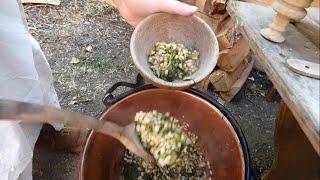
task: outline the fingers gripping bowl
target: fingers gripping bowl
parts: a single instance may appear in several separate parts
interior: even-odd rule
[[[148,17],[139,24],[134,31],[131,39],[130,48],[131,53],[134,63],[141,74],[147,81],[158,87],[177,89],[187,88],[194,85],[202,80],[212,72],[217,62],[219,51],[218,42],[214,33],[208,25],[201,19],[195,16],[185,17],[163,13],[158,13]],[[148,62],[148,55],[153,49],[157,42],[164,42],[168,43],[173,42],[182,44],[186,47],[194,49],[199,52],[199,69],[195,72],[186,80],[175,80],[171,82],[166,81],[159,78],[153,73]]]

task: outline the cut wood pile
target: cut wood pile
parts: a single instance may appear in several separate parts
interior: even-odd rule
[[[248,77],[252,69],[253,65],[253,60],[250,54],[250,48],[247,41],[242,36],[238,29],[236,24],[231,18],[226,10],[226,0],[185,0],[185,2],[196,5],[199,9],[197,15],[200,17],[210,25],[215,33],[219,42],[220,50],[220,55],[218,60],[216,69],[204,80],[197,85],[197,87],[205,91],[207,90],[210,83],[216,91],[220,92],[222,98],[227,101],[231,101],[232,99],[239,91]]]

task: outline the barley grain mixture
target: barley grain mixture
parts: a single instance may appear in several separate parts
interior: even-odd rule
[[[186,47],[182,44],[178,44],[173,42],[171,43],[157,42],[154,48],[148,56],[148,61],[150,65],[151,69],[156,76],[166,81],[170,82],[178,79],[187,80],[191,78],[189,76],[196,72],[199,68],[199,52],[195,50]]]
[[[199,147],[196,146],[197,136],[186,130],[187,126],[181,126],[178,122],[178,120],[173,117],[168,113],[162,114],[155,111],[150,112],[140,112],[136,114],[135,119],[137,132],[139,135],[143,144],[156,159],[156,163],[152,164],[141,159],[128,151],[126,152],[124,160],[124,175],[125,179],[152,179],[156,180],[183,179],[210,179],[205,172],[206,167],[210,167],[208,161],[207,163]]]

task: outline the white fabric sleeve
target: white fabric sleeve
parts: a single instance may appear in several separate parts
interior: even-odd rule
[[[0,11],[0,99],[9,99],[22,101],[57,107],[59,107],[58,99],[52,84],[52,74],[48,63],[36,40],[31,36],[26,27],[23,18],[23,12],[20,11],[19,4],[16,0],[1,0]],[[0,180],[15,180],[22,177],[22,179],[32,179],[32,171],[30,171],[34,146],[42,126],[42,124],[25,124],[18,121],[6,121],[0,120]],[[63,126],[56,126],[58,131]]]

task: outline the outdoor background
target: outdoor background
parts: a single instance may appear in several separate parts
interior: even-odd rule
[[[101,101],[106,89],[116,82],[123,81],[134,82],[137,72],[131,59],[129,45],[131,34],[134,29],[123,20],[116,9],[98,1],[71,0],[63,1],[60,6],[40,5],[24,5],[30,32],[39,42],[48,60],[53,72],[54,83],[62,108],[72,111],[80,112],[94,116],[97,116],[105,109]],[[270,103],[266,99],[266,94],[272,85],[263,72],[253,70],[241,91],[230,103],[224,103],[213,90],[208,91],[232,113],[240,125],[248,141],[254,168],[260,173],[264,173],[271,166],[273,158],[273,135],[276,116],[280,99],[277,95]],[[77,179],[79,155],[63,151],[56,151],[38,146],[35,150],[33,165],[33,171],[34,179]]]

